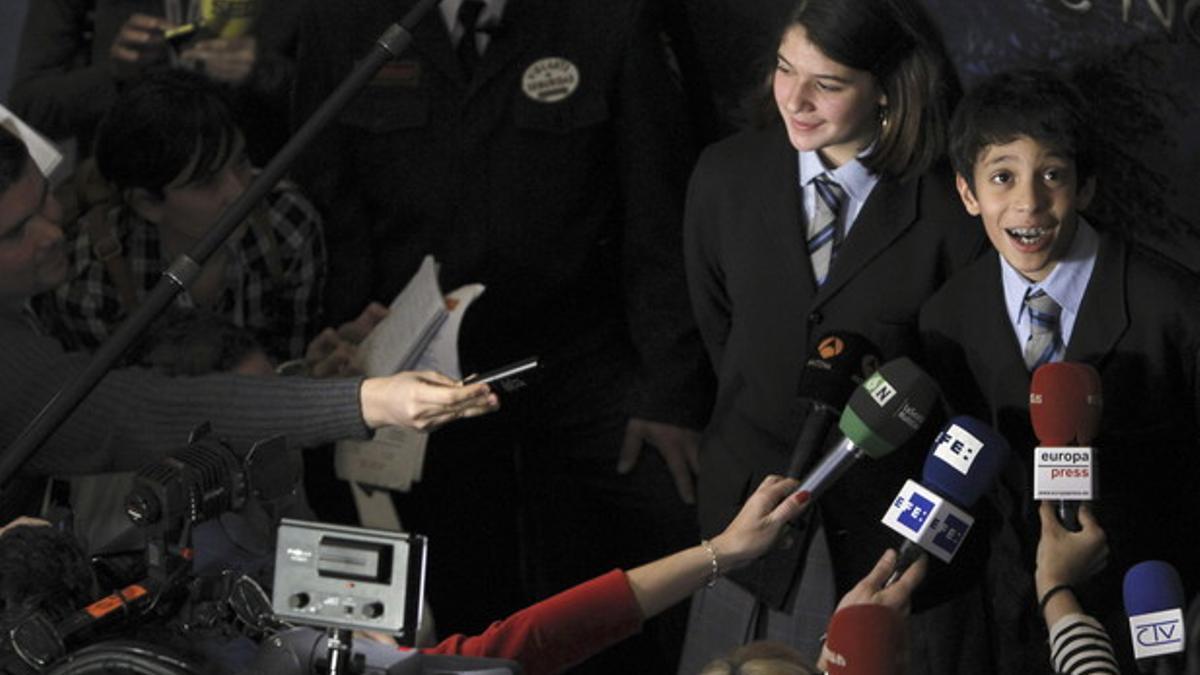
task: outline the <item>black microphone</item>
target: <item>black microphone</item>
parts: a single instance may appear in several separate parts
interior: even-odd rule
[[[854,390],[839,420],[838,427],[842,436],[836,444],[802,480],[796,492],[808,492],[813,502],[864,455],[879,458],[891,452],[914,436],[934,407],[938,394],[937,386],[931,378],[907,358],[901,357],[885,364]]]
[[[829,433],[840,417],[855,388],[879,368],[879,352],[871,342],[861,335],[847,332],[826,333],[816,344],[809,356],[801,373],[798,387],[799,399],[809,410],[794,447],[786,474],[790,478],[798,478],[810,467],[812,460],[827,448]]]
[[[908,359],[901,358],[885,364],[853,390],[838,423],[840,434],[838,442],[801,481],[797,492],[807,491],[813,502],[865,454],[877,459],[901,445],[919,429],[933,406],[938,394],[936,384]],[[772,608],[782,611],[791,601],[807,547],[788,544],[775,549],[753,565],[731,573],[730,578]]]

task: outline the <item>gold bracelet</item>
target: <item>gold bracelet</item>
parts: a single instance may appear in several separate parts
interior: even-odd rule
[[[720,571],[717,554],[715,547],[708,539],[702,539],[701,546],[709,553],[711,566],[710,571],[709,578],[705,587],[711,588],[715,585],[720,575]]]

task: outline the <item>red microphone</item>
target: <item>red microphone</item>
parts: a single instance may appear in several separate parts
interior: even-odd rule
[[[1085,363],[1070,363],[1085,382],[1086,403],[1084,420],[1077,431],[1077,443],[1082,446],[1089,446],[1098,433],[1103,406],[1102,385],[1100,374],[1094,367]]]
[[[1080,363],[1062,362],[1042,365],[1033,374],[1030,389],[1030,420],[1040,444],[1035,450],[1034,475],[1034,498],[1058,500],[1059,521],[1070,531],[1080,531],[1077,513],[1079,502],[1095,499],[1095,450],[1088,445],[1096,435],[1100,421],[1102,400],[1099,374],[1090,366]]]
[[[825,647],[828,651],[827,660],[827,673],[834,675],[897,675],[903,671],[903,656],[905,652],[905,628],[903,619],[898,612],[886,606],[874,604],[849,605],[837,611],[830,620]]]
[[[1078,427],[1086,417],[1086,393],[1083,380],[1073,364],[1065,362],[1043,364],[1033,372],[1030,388],[1030,416],[1034,432],[1042,445],[1065,446],[1075,444]]]

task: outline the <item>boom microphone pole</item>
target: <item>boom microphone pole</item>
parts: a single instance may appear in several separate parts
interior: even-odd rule
[[[217,221],[189,253],[181,256],[172,263],[138,309],[121,324],[109,339],[101,345],[84,371],[55,395],[0,457],[0,488],[7,484],[28,458],[70,414],[144,330],[165,310],[179,293],[194,282],[208,260],[284,175],[296,158],[377,72],[386,61],[401,54],[412,41],[411,30],[439,0],[420,0],[401,21],[385,30],[370,51],[256,177],[241,196],[228,207]]]

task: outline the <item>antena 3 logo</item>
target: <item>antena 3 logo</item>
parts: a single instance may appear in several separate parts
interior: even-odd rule
[[[1133,616],[1129,618],[1132,643],[1135,657],[1139,659],[1184,652],[1184,624],[1182,610],[1177,608],[1168,610]]]
[[[839,338],[835,336],[830,336],[821,341],[818,346],[818,353],[822,359],[827,360],[831,359],[841,354],[845,348],[844,342]]]
[[[881,407],[886,406],[891,399],[896,395],[897,390],[884,379],[880,373],[876,372],[862,385],[870,395],[873,400]]]

